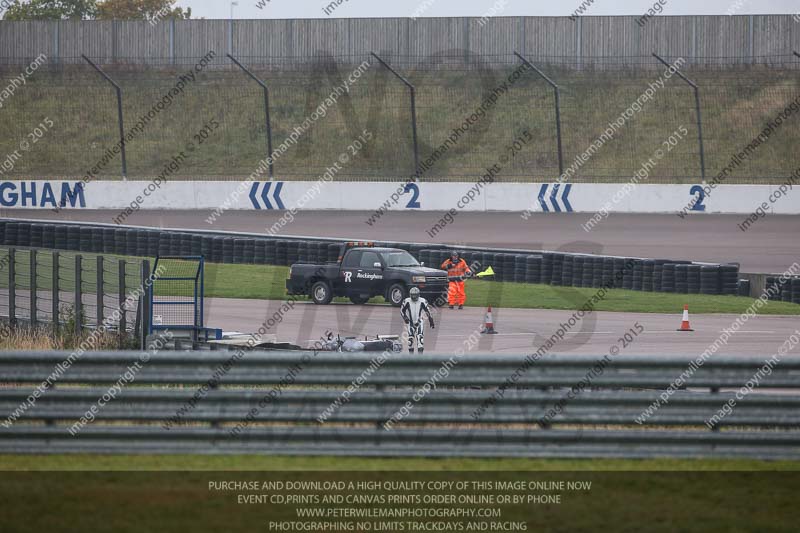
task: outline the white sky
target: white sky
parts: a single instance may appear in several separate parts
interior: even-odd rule
[[[659,0],[558,0],[554,1],[530,0],[238,0],[238,5],[234,7],[234,18],[241,19],[270,18],[329,18],[411,17],[418,9],[423,11],[415,16],[430,17],[483,16],[493,10],[497,16],[567,16],[572,14],[582,2],[591,3],[584,15],[642,15]],[[664,4],[662,15],[763,14],[794,14],[800,12],[800,0],[660,0]],[[179,0],[177,5],[192,8],[193,18],[226,19],[230,17],[231,9],[230,0]],[[342,3],[328,14],[322,10],[332,2]],[[259,9],[258,4],[265,6]]]

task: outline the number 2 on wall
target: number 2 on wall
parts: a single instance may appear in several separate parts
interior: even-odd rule
[[[706,195],[703,189],[700,185],[694,185],[690,190],[690,195],[697,195],[696,200],[693,205],[691,209],[693,211],[705,211],[707,207],[703,204]]]
[[[405,208],[417,209],[421,207],[421,206],[418,200],[420,192],[417,183],[407,183],[404,189],[404,193],[413,193],[411,198]]]

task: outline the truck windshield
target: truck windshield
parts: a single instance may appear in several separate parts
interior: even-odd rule
[[[405,251],[400,251],[396,252],[387,252],[382,254],[386,267],[410,267],[419,266],[418,261],[409,253]]]

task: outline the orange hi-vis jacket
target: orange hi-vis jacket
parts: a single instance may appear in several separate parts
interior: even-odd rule
[[[449,258],[442,263],[441,268],[447,271],[448,277],[452,281],[462,281],[465,276],[471,272],[465,260],[461,258],[456,262],[454,262]]]

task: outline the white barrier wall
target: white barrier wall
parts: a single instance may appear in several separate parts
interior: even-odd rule
[[[271,210],[290,209],[305,210],[410,211],[419,210],[444,212],[454,208],[459,211],[564,212],[594,213],[605,210],[610,213],[682,213],[691,214],[714,213],[750,214],[764,203],[769,204],[765,211],[780,214],[800,214],[800,195],[793,190],[796,185],[722,185],[706,194],[699,185],[642,185],[634,186],[617,184],[467,183],[416,183],[405,186],[397,183],[369,182],[234,182],[185,181],[156,184],[142,181],[113,182],[105,181],[91,182],[82,187],[78,181],[0,181],[0,209],[85,209],[122,210],[155,209],[197,210]]]

